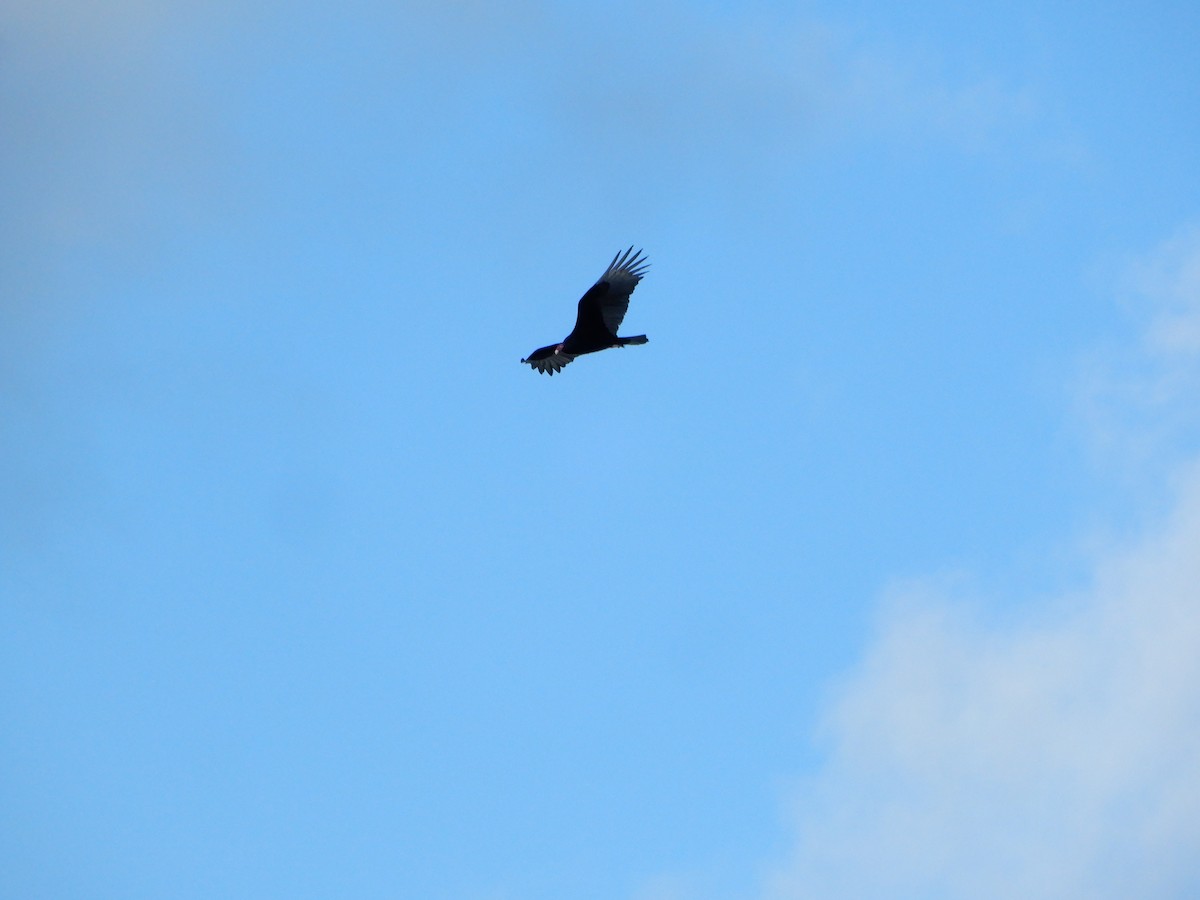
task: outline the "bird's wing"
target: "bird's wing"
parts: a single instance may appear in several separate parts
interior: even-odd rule
[[[529,364],[533,368],[541,373],[552,375],[574,360],[576,356],[564,352],[560,349],[561,343],[540,348],[531,353],[529,357],[521,360],[522,364]]]
[[[640,250],[635,253],[632,246],[626,251],[618,253],[600,278],[580,300],[576,326],[576,330],[597,324],[595,320],[596,313],[606,329],[615,336],[627,312],[630,296],[649,266]]]

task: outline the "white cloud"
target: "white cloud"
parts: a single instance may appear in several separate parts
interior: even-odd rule
[[[1048,603],[1026,604],[1020,622],[990,622],[962,583],[936,581],[896,588],[889,595],[866,657],[829,702],[823,728],[829,754],[825,766],[802,785],[795,799],[796,842],[791,856],[777,867],[764,892],[768,897],[912,897],[1139,898],[1195,896],[1200,887],[1200,526],[1200,460],[1178,468],[1171,514],[1135,542],[1098,554],[1086,587]],[[1148,325],[1144,352],[1154,373],[1194,365],[1192,334],[1200,304],[1200,235],[1193,231],[1179,236],[1133,269],[1135,284],[1159,304]],[[1175,382],[1155,395],[1161,407],[1194,405]]]

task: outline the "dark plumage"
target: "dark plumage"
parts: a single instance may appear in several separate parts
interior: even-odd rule
[[[610,348],[648,343],[645,335],[618,337],[617,332],[627,311],[630,296],[649,266],[640,250],[635,254],[631,246],[626,252],[617,254],[602,276],[579,300],[577,318],[574,328],[562,342],[537,349],[521,362],[540,372],[553,375],[580,355]]]

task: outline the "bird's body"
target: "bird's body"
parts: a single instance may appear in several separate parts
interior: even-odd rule
[[[578,356],[614,347],[643,344],[649,341],[645,335],[618,337],[617,332],[627,310],[630,296],[649,266],[640,250],[635,254],[631,246],[626,252],[617,254],[602,276],[579,300],[576,324],[570,334],[559,343],[540,348],[521,361],[540,372],[553,375]]]

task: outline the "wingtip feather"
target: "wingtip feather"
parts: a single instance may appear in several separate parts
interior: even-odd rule
[[[633,244],[626,251],[618,251],[602,277],[603,279],[617,272],[623,272],[631,276],[636,280],[640,280],[648,269],[650,265],[646,258],[642,249],[635,250]]]

